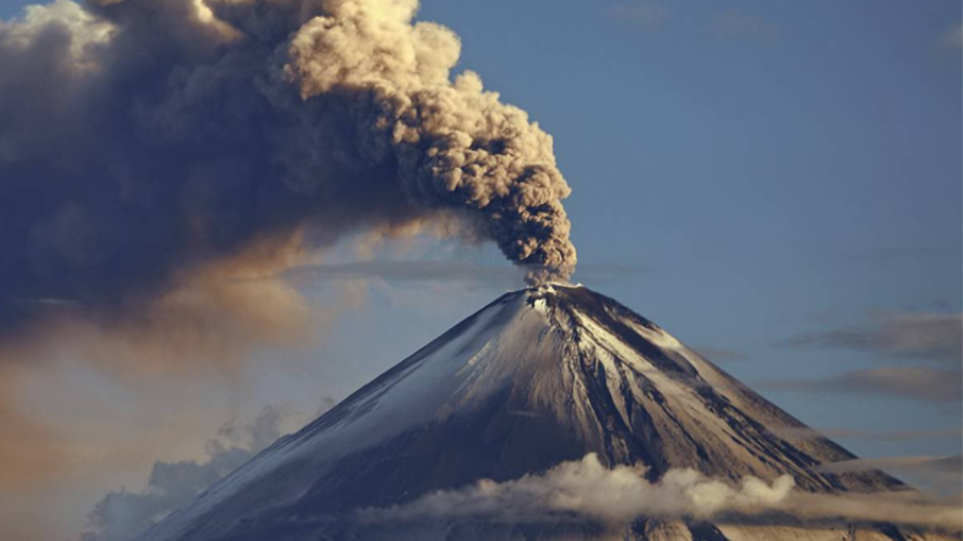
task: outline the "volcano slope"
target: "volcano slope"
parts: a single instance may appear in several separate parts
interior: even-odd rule
[[[803,520],[787,509],[750,516],[703,516],[685,511],[654,516],[640,516],[618,523],[580,515],[574,507],[540,516],[497,508],[412,514],[428,494],[437,499],[487,478],[480,492],[504,482],[536,477],[561,464],[584,460],[588,454],[606,468],[639,464],[638,474],[654,484],[672,470],[692,469],[711,479],[736,485],[747,475],[767,483],[791,475],[797,491],[809,494],[868,494],[907,490],[901,482],[878,471],[840,474],[821,473],[819,465],[856,457],[825,437],[791,436],[808,432],[802,424],[679,342],[658,326],[607,297],[580,286],[546,285],[505,294],[367,385],[297,433],[281,439],[205,493],[191,505],[171,515],[141,537],[142,541],[458,540],[619,539],[674,541],[826,540],[911,541],[954,538],[885,523],[857,523],[844,517]]]

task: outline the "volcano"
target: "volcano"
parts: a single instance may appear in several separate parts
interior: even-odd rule
[[[768,482],[789,474],[800,491],[831,494],[888,492],[908,488],[880,471],[837,474],[821,472],[819,465],[856,457],[828,439],[810,435],[802,423],[769,402],[652,323],[617,302],[581,286],[544,285],[503,295],[358,391],[294,435],[285,436],[181,510],[166,518],[141,537],[141,541],[195,541],[452,540],[621,539],[662,541],[841,540],[910,541],[943,537],[906,530],[890,524],[806,524],[790,518],[773,523],[719,524],[682,517],[668,518],[639,517],[617,532],[590,520],[536,521],[434,520],[424,523],[387,524],[360,520],[359,510],[399,507],[437,491],[469,486],[483,479],[501,482],[543,473],[560,464],[593,455],[606,467],[643,464],[642,475],[654,482],[675,468],[690,468],[710,477],[735,483],[749,475]]]

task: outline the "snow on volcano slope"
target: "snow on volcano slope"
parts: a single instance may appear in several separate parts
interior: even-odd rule
[[[652,324],[614,301],[585,288],[553,285],[507,293],[352,395],[298,433],[283,438],[198,498],[192,505],[165,519],[141,538],[146,541],[379,539],[378,532],[354,533],[346,526],[357,508],[401,505],[431,491],[465,486],[483,478],[502,481],[544,471],[561,462],[577,460],[593,452],[607,465],[643,463],[652,481],[671,468],[690,467],[710,476],[736,481],[749,474],[769,481],[790,473],[800,488],[814,492],[877,491],[901,488],[901,483],[879,472],[837,475],[816,472],[817,465],[855,457],[827,439],[789,437],[795,431],[769,429],[804,426]],[[477,525],[454,534],[445,524],[411,539],[595,539],[600,531],[584,525],[518,527]],[[660,525],[631,539],[697,539],[686,525]],[[755,536],[753,530],[734,530],[731,539],[773,539]],[[727,535],[716,529],[707,539],[724,540]]]

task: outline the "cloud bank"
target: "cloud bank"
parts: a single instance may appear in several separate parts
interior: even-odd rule
[[[589,454],[579,461],[562,463],[541,475],[530,475],[500,483],[488,480],[457,490],[433,492],[405,505],[360,511],[360,518],[366,521],[400,521],[483,519],[511,523],[584,519],[620,529],[640,517],[670,519],[719,519],[723,521],[765,515],[768,521],[790,518],[825,521],[884,522],[957,531],[962,527],[958,506],[930,501],[911,493],[829,495],[795,491],[792,476],[782,476],[770,484],[758,478],[745,477],[739,485],[707,477],[691,469],[671,469],[657,483],[651,483],[644,478],[644,468],[620,466],[610,469],[603,466],[595,454]]]

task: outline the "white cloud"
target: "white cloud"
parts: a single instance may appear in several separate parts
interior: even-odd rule
[[[582,460],[562,463],[542,475],[528,475],[518,479],[501,483],[485,479],[464,489],[431,493],[407,505],[385,509],[370,509],[363,512],[366,517],[377,520],[406,520],[483,517],[500,521],[541,520],[571,514],[607,523],[626,523],[640,515],[659,517],[691,516],[701,518],[708,518],[724,511],[751,513],[768,509],[785,499],[795,484],[791,476],[780,477],[771,485],[757,478],[747,477],[737,486],[707,477],[692,469],[671,469],[656,484],[646,481],[644,468],[620,465],[610,470],[602,465],[596,454],[588,454]]]
[[[48,4],[25,5],[23,18],[10,22],[0,21],[0,29],[5,32],[4,39],[9,40],[8,44],[16,43],[25,48],[36,38],[38,33],[48,28],[52,24],[58,24],[69,30],[71,40],[69,49],[75,68],[84,69],[92,67],[86,56],[90,47],[108,42],[115,28],[110,24],[96,18],[74,1],[68,0],[57,0]]]
[[[541,475],[530,475],[500,483],[486,479],[462,489],[433,492],[405,505],[360,511],[362,520],[377,522],[408,522],[480,519],[493,522],[522,523],[576,519],[589,520],[613,527],[624,527],[638,517],[670,519],[680,518],[709,519],[720,517],[729,523],[754,515],[766,515],[766,521],[799,520],[877,521],[955,531],[961,528],[959,506],[926,499],[916,493],[816,494],[793,490],[795,480],[786,474],[770,484],[756,477],[745,477],[739,485],[705,476],[691,469],[671,469],[656,483],[644,479],[645,468],[620,466],[609,469],[603,466],[595,454],[589,454],[579,461],[562,463]]]

